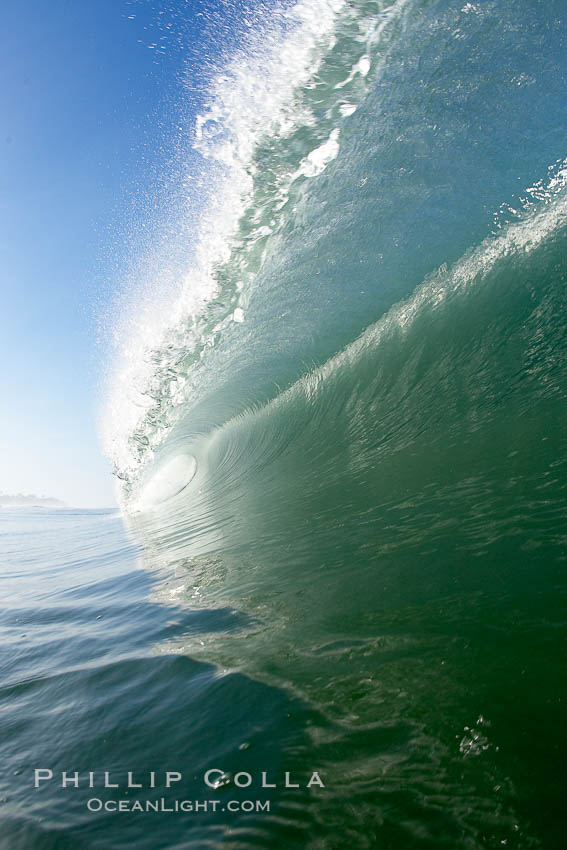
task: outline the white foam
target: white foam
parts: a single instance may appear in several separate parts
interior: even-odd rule
[[[193,145],[202,156],[214,163],[208,189],[207,212],[198,225],[199,236],[192,266],[183,276],[176,295],[168,301],[158,287],[148,286],[138,299],[138,308],[116,328],[117,364],[109,382],[107,411],[102,426],[105,452],[123,478],[128,478],[139,466],[141,446],[132,436],[143,429],[148,416],[160,421],[159,382],[156,351],[161,365],[171,351],[174,364],[178,352],[191,347],[191,339],[184,336],[208,303],[216,297],[218,287],[213,268],[229,259],[234,235],[251,196],[253,185],[253,157],[260,140],[267,135],[286,135],[299,125],[312,121],[310,114],[298,104],[295,92],[312,77],[333,40],[336,19],[346,0],[302,0],[290,9],[272,13],[265,27],[211,82],[205,108],[196,118]],[[305,172],[319,173],[339,151],[334,137],[309,157]],[[182,402],[186,389],[184,380],[173,379],[167,391],[172,402]],[[152,457],[152,446],[160,442],[166,427],[158,424],[149,438],[145,457]],[[230,316],[237,324],[245,318],[242,309],[237,307]]]
[[[365,53],[352,68],[347,78],[335,85],[335,89],[341,89],[351,82],[357,74],[364,78],[368,75],[371,67],[371,62],[370,57]]]
[[[339,152],[339,129],[335,127],[332,131],[328,139],[321,145],[309,153],[303,160],[293,178],[302,175],[309,177],[317,176],[323,172],[332,160],[336,158]]]
[[[343,117],[347,117],[353,114],[357,111],[357,106],[353,104],[345,103],[338,108],[340,113]]]

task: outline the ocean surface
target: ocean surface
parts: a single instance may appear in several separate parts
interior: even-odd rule
[[[567,11],[564,0],[353,0],[302,0],[297,4],[255,6],[254,26],[210,72],[187,144],[188,214],[195,217],[189,264],[172,288],[142,285],[116,326],[117,349],[110,358],[103,432],[120,488],[120,510],[0,510],[2,626],[0,844],[1,850],[138,850],[228,848],[532,850],[565,848],[567,464]],[[193,811],[167,811],[182,800],[192,802]],[[166,770],[182,774],[166,788]],[[143,810],[149,799],[166,810]]]

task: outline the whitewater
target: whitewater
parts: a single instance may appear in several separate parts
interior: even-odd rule
[[[293,207],[303,182],[321,174],[338,153],[341,124],[354,113],[367,88],[366,80],[371,64],[368,51],[374,49],[377,76],[392,33],[403,24],[409,0],[358,8],[341,2],[308,2],[270,12],[269,20],[210,84],[205,111],[197,116],[190,145],[205,161],[204,193],[208,203],[201,215],[193,267],[185,273],[177,298],[154,301],[140,297],[141,306],[118,335],[125,339],[109,381],[109,402],[103,430],[107,452],[128,495],[146,463],[180,417],[184,403],[198,395],[202,382],[211,382],[207,368],[200,370],[200,363],[234,323],[245,323],[246,309],[267,252],[275,250],[279,239],[294,216]],[[336,80],[336,52],[353,60],[344,79]],[[342,40],[337,48],[338,30]]]

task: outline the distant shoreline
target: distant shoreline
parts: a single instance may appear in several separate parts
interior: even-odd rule
[[[44,507],[49,508],[68,508],[67,504],[61,500],[51,497],[37,496],[33,494],[0,494],[0,508]]]

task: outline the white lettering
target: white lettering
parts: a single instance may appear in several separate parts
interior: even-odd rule
[[[171,783],[180,781],[182,779],[182,775],[180,772],[172,771],[166,771],[166,787],[169,788],[171,787]]]
[[[273,783],[268,783],[267,778],[267,774],[266,772],[262,772],[262,787],[265,788],[275,788],[277,784]]]
[[[224,776],[224,771],[217,769],[211,769],[206,772],[204,778],[204,782],[211,788],[216,789],[216,782],[210,779],[213,774],[217,774],[219,779]]]
[[[39,782],[48,780],[52,778],[53,774],[52,770],[48,769],[34,769],[34,784],[35,788],[39,788]]]
[[[286,771],[285,776],[285,787],[288,788],[300,788],[299,784],[291,783],[290,777],[290,773]]]
[[[133,782],[133,772],[129,771],[128,774],[128,788],[142,788],[142,784],[136,783]]]
[[[75,771],[70,778],[66,772],[62,772],[62,778],[61,787],[65,788],[69,784],[73,784],[76,789],[79,785],[79,775],[77,771]]]
[[[307,785],[308,788],[315,784],[321,787],[326,787],[321,779],[318,772],[313,772],[311,777]]]

